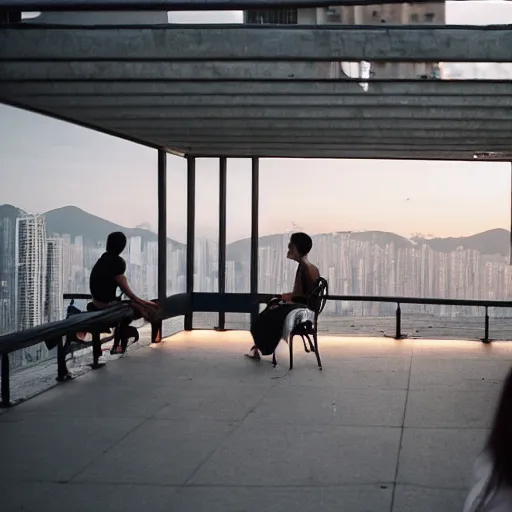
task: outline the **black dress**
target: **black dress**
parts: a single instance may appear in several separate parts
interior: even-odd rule
[[[296,284],[300,284],[302,295],[292,297],[292,303],[286,303],[282,302],[277,305],[268,306],[258,317],[251,328],[251,332],[255,345],[263,355],[270,355],[274,352],[282,337],[285,320],[288,314],[294,309],[303,308],[307,305],[307,299],[314,289],[315,283],[311,281],[308,275],[307,269],[304,265],[300,264],[297,270],[295,281]]]

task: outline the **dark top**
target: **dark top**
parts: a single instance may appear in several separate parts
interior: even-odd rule
[[[126,270],[126,264],[124,260],[121,256],[113,255],[109,253],[104,253],[94,266],[91,272],[90,279],[90,292],[94,300],[103,303],[108,303],[117,300],[116,292],[118,287],[116,280],[116,276],[123,275]]]

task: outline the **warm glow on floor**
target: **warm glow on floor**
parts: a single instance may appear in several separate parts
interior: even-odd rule
[[[319,342],[321,349],[373,350],[377,349],[380,352],[392,351],[397,352],[408,352],[412,350],[418,353],[447,353],[451,352],[483,354],[512,352],[512,343],[504,342],[497,342],[489,344],[484,344],[478,341],[436,339],[408,339],[396,340],[392,338],[376,337],[352,337],[346,336],[320,335]],[[162,344],[154,345],[154,347],[169,345],[196,348],[212,348],[216,350],[224,348],[228,349],[237,345],[248,346],[253,342],[249,331],[231,331],[219,332],[211,330],[195,330],[187,332],[182,332],[164,339]],[[302,342],[298,336],[295,340],[296,345]]]

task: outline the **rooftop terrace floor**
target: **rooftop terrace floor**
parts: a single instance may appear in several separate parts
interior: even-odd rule
[[[319,372],[313,355],[305,354],[297,342],[295,368],[289,373],[285,346],[281,349],[276,370],[269,362],[256,363],[241,357],[251,343],[246,332],[217,333],[196,331],[173,336],[158,346],[135,351],[96,372],[91,372],[0,414],[0,499],[2,512],[21,510],[43,512],[121,511],[226,512],[244,511],[355,512],[454,512],[462,508],[473,463],[483,444],[502,381],[512,363],[512,344],[500,342],[488,347],[476,342],[446,341],[395,341],[391,339],[323,337],[320,341],[325,370]]]

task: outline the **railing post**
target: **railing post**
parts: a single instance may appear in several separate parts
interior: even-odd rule
[[[57,381],[61,382],[70,379],[70,375],[67,367],[65,357],[66,357],[65,348],[65,338],[59,338],[57,345],[57,360],[58,370]]]
[[[158,343],[162,341],[163,320],[156,320],[152,322],[151,323],[151,343]]]
[[[488,306],[485,306],[485,322],[484,337],[481,341],[484,343],[488,343],[490,342],[489,335],[489,323]]]
[[[2,354],[1,359],[1,398],[0,407],[8,407],[12,405],[10,399],[10,383],[9,370],[10,372],[9,363],[9,354]]]
[[[400,339],[402,338],[401,329],[401,308],[400,303],[397,303],[396,316],[396,328],[395,339]]]
[[[93,362],[91,366],[92,369],[98,369],[106,365],[104,363],[99,363],[99,359],[102,355],[101,340],[101,334],[98,332],[93,332],[92,346],[93,356]]]

